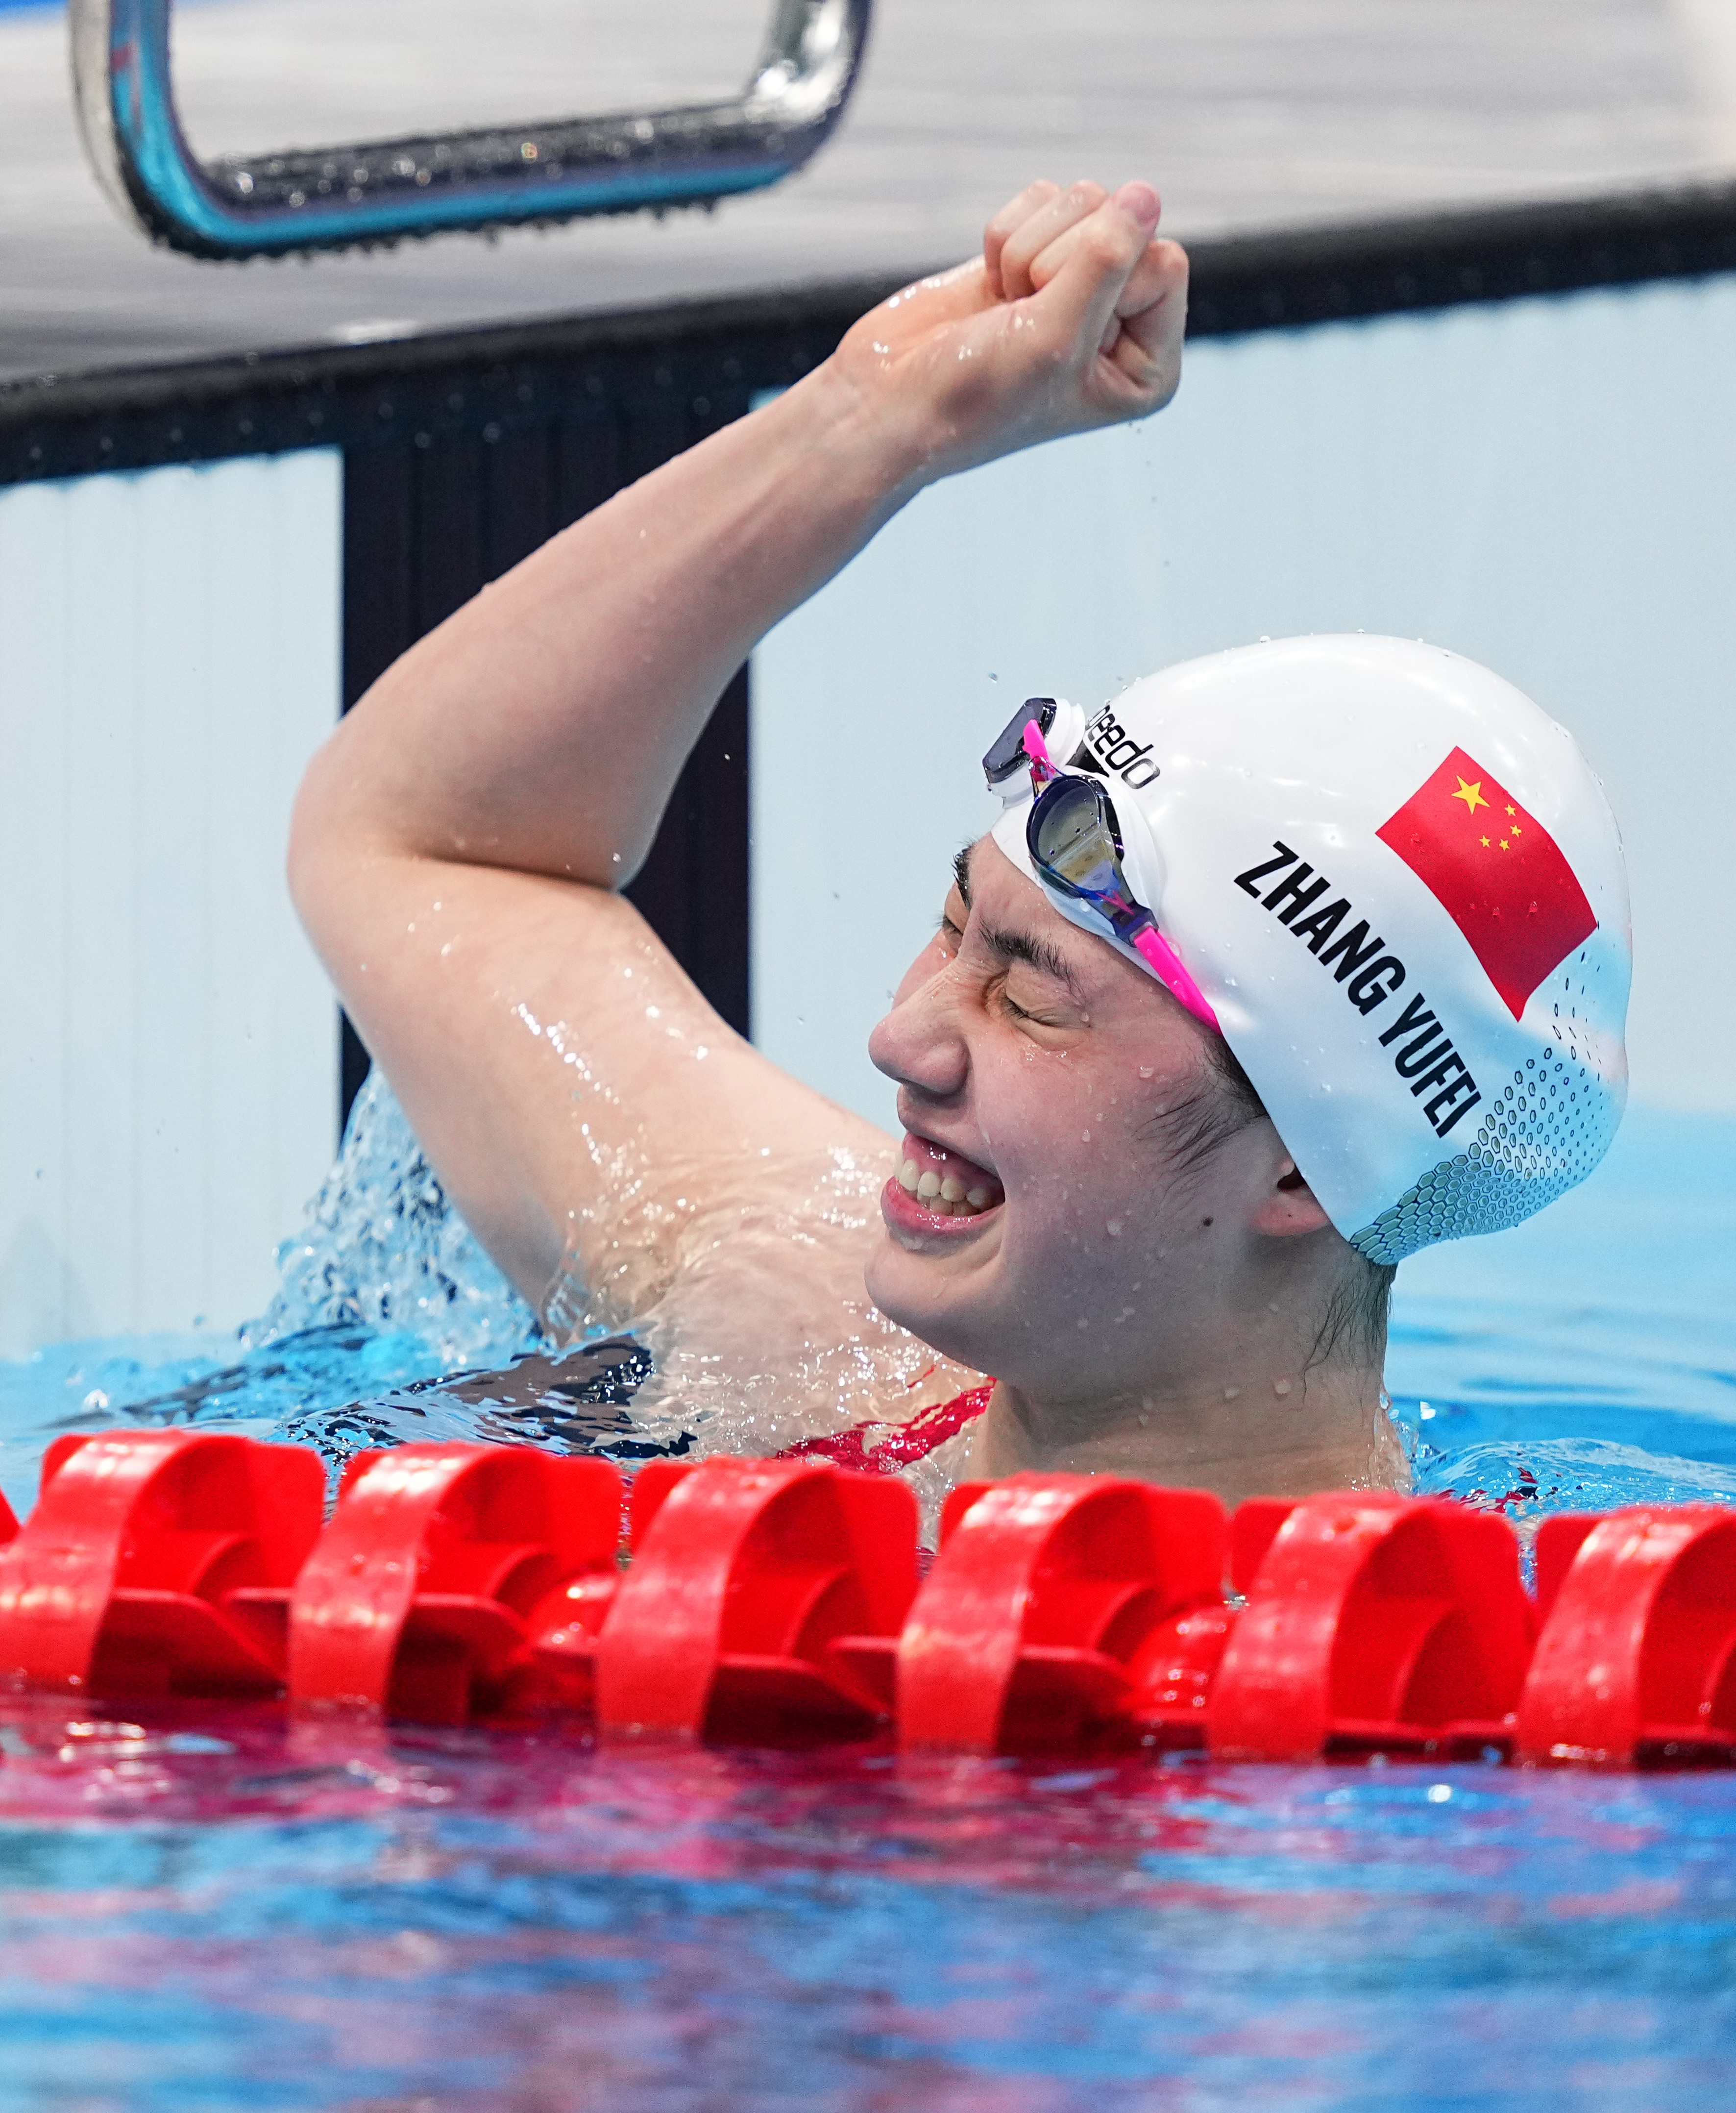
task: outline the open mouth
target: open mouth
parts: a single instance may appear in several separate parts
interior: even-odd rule
[[[959,1229],[997,1209],[1005,1201],[1004,1191],[993,1174],[959,1154],[907,1131],[898,1165],[882,1195],[882,1207],[890,1221],[914,1230],[931,1230]]]

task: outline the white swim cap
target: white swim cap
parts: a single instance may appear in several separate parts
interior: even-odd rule
[[[1619,832],[1601,787],[1572,737],[1523,694],[1479,664],[1422,643],[1358,635],[1264,642],[1183,664],[1137,682],[1089,719],[1064,706],[1049,740],[1057,761],[1066,761],[1084,724],[1073,766],[1102,776],[1119,813],[1136,803],[1157,851],[1162,899],[1146,906],[1204,993],[1301,1172],[1337,1229],[1371,1261],[1393,1264],[1429,1243],[1514,1226],[1585,1177],[1608,1150],[1626,1100],[1624,1025],[1632,967],[1629,901]],[[993,835],[1027,877],[1027,796],[1011,803]],[[1064,915],[1101,936],[1089,913],[1046,891]]]

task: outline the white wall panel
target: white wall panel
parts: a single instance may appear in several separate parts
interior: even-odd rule
[[[330,1161],[336,1111],[336,1030],[331,995],[289,909],[281,872],[289,807],[303,763],[335,720],[339,702],[341,458],[321,451],[16,487],[0,495],[0,1355],[71,1336],[236,1321],[262,1306],[273,1285],[272,1253]]]
[[[1181,395],[1158,420],[1036,450],[925,493],[832,586],[776,631],[755,657],[753,687],[753,979],[755,1039],[781,1062],[877,1120],[890,1120],[891,1093],[862,1053],[866,1034],[939,909],[950,854],[986,819],[976,758],[1023,695],[1051,691],[1096,702],[1130,678],[1181,658],[1269,635],[1359,629],[1430,638],[1495,666],[1574,730],[1606,783],[1630,854],[1637,956],[1630,1039],[1635,1095],[1674,1107],[1736,1110],[1736,949],[1722,865],[1736,746],[1736,280],[1726,278],[1205,342],[1192,349]]]

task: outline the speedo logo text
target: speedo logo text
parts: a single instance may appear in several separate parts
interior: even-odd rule
[[[1100,760],[1104,772],[1119,776],[1131,789],[1140,789],[1156,780],[1160,767],[1150,760],[1151,743],[1138,744],[1117,719],[1113,707],[1106,704],[1087,725],[1086,739]]]

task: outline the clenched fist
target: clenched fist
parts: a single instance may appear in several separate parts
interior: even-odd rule
[[[1179,382],[1187,277],[1187,257],[1178,244],[1155,237],[1161,204],[1150,185],[1129,182],[1112,195],[1088,181],[1067,188],[1040,180],[1020,193],[988,222],[981,258],[904,289],[863,317],[847,335],[831,364],[870,414],[900,422],[926,481],[1055,437],[1149,415],[1169,402]]]

